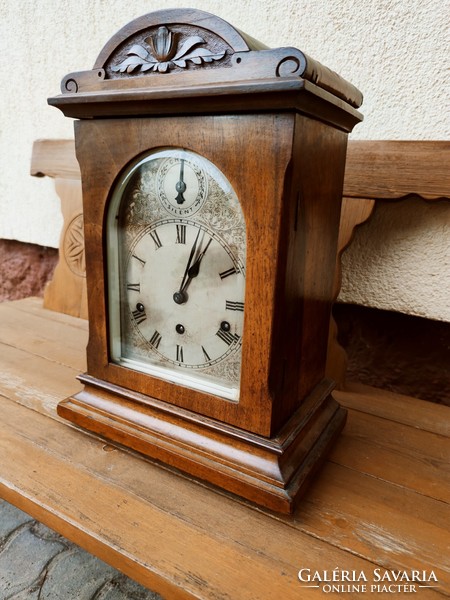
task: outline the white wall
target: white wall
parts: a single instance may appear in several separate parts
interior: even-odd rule
[[[446,31],[445,4],[438,0],[271,0],[265,2],[234,0],[133,0],[4,0],[0,5],[0,48],[1,84],[0,161],[3,183],[0,198],[0,237],[57,247],[61,222],[59,203],[50,180],[30,178],[29,169],[32,143],[34,139],[72,137],[72,123],[56,109],[47,106],[45,98],[59,93],[60,80],[67,72],[90,69],[104,43],[127,22],[146,13],[163,8],[190,6],[217,14],[242,30],[272,47],[293,45],[343,75],[363,91],[365,99],[362,109],[366,120],[354,130],[353,137],[363,139],[444,139],[449,137],[448,92],[444,74],[448,59],[448,35]],[[430,258],[449,254],[450,206],[439,213],[445,228],[429,239],[426,222],[415,232],[418,240],[408,246],[409,267],[416,273],[414,288],[406,301],[393,307],[406,312],[415,312],[416,303],[420,306],[419,313],[450,321],[450,309],[440,296],[435,307],[428,295]],[[355,254],[361,248],[349,250],[353,259],[346,259],[343,295],[345,300],[369,304],[381,297],[387,307],[391,306],[389,294],[383,289],[384,271],[389,271],[390,266],[381,267],[381,286],[372,281],[368,283],[364,266]],[[379,228],[372,231],[370,224],[365,231],[369,247],[375,249]],[[442,279],[440,268],[433,259],[434,282]],[[424,242],[436,250],[425,256],[421,249]],[[448,293],[448,281],[443,280],[443,295]],[[391,221],[388,208],[385,220]],[[407,207],[404,215],[413,214]]]
[[[450,201],[427,202],[412,198],[405,201],[391,203],[379,202],[370,223],[357,231],[349,251],[344,253],[342,265],[342,287],[340,300],[450,322]]]

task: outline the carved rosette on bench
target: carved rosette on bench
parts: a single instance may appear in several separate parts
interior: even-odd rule
[[[68,116],[80,119],[75,126],[76,150],[82,176],[90,334],[87,352],[88,371],[80,377],[84,391],[60,403],[58,413],[81,426],[268,508],[289,513],[344,424],[346,414],[331,395],[333,385],[324,375],[348,132],[360,121],[361,93],[352,85],[296,48],[269,49],[215,16],[196,10],[169,10],[149,14],[122,28],[103,48],[92,70],[68,74],[62,81],[62,95],[48,100]],[[81,258],[73,236],[70,248],[77,260]]]
[[[74,275],[81,277],[85,277],[85,262],[84,239],[83,216],[81,212],[72,219],[65,230],[63,243],[64,259],[68,267]]]

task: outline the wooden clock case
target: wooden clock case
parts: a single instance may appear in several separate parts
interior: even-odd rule
[[[62,95],[48,99],[68,116],[80,119],[75,124],[76,150],[82,177],[90,335],[87,350],[87,373],[80,376],[85,390],[59,404],[58,413],[75,424],[276,511],[289,512],[344,423],[346,414],[331,395],[333,385],[324,375],[341,199],[348,132],[363,118],[356,109],[362,101],[359,91],[340,77],[293,48],[269,50],[216,17],[193,9],[154,12],[127,25],[106,44],[91,71],[70,74],[62,80]],[[120,175],[136,157],[162,147],[188,148],[214,163],[232,184],[241,204],[247,227],[246,291],[240,396],[237,403],[181,386],[110,362],[108,331],[108,270],[105,245],[105,221],[112,190]]]

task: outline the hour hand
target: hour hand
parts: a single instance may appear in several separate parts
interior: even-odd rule
[[[199,229],[193,245],[191,249],[187,264],[180,286],[179,290],[173,294],[173,300],[178,304],[183,304],[188,299],[184,293],[185,284],[189,277],[189,270],[191,266],[196,251],[201,229]]]
[[[173,296],[174,301],[178,304],[182,304],[186,302],[188,298],[186,291],[192,279],[198,276],[200,270],[200,266],[203,259],[212,241],[212,238],[210,238],[206,245],[204,249],[199,252],[195,261],[192,265],[190,264],[194,253],[192,251],[188,262],[188,266],[186,272],[179,290]],[[198,234],[197,238],[193,248],[194,251],[197,242]],[[203,240],[203,238],[200,246],[201,247]]]
[[[182,292],[186,289],[192,278],[198,277],[201,262],[208,248],[212,241],[212,238],[210,238],[205,248],[201,251],[196,260],[188,270],[187,273],[188,277],[181,290]]]

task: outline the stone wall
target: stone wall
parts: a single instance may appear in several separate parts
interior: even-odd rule
[[[8,240],[0,240],[0,301],[13,300],[31,296],[42,296],[46,284],[51,278],[58,259],[58,250],[50,248]]]

